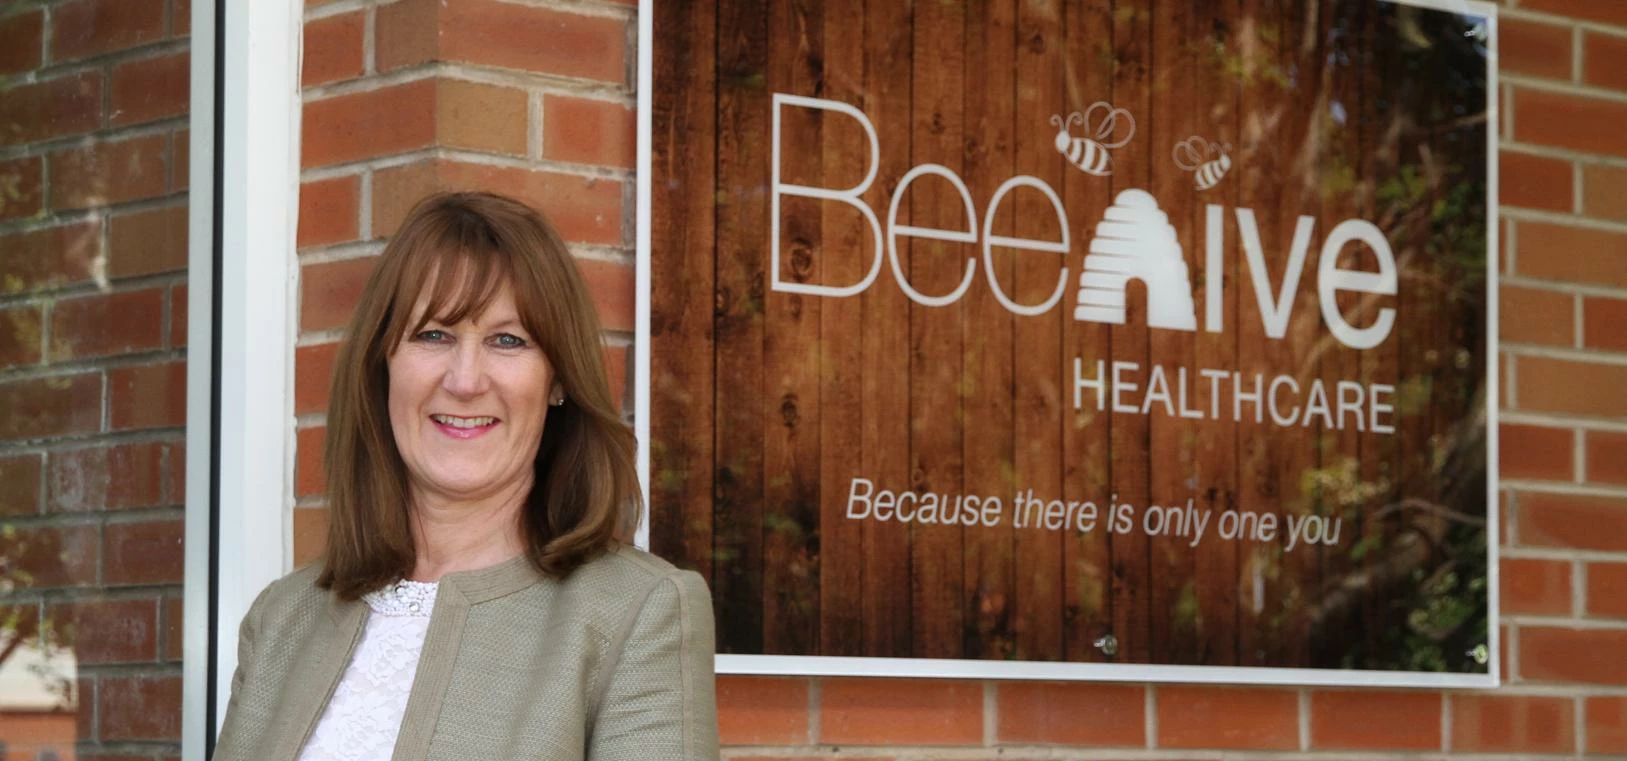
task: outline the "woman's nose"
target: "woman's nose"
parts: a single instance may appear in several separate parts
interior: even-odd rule
[[[451,363],[443,377],[443,386],[448,392],[461,397],[477,396],[485,390],[488,379],[485,366],[485,358],[483,349],[478,342],[462,342],[453,355]]]

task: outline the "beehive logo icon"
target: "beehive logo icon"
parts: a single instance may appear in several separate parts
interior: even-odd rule
[[[1074,315],[1076,320],[1121,324],[1126,323],[1126,287],[1131,279],[1140,279],[1147,288],[1148,322],[1149,327],[1196,331],[1195,309],[1186,263],[1174,229],[1152,195],[1140,189],[1128,189],[1119,193],[1096,227],[1080,277],[1080,287]]]

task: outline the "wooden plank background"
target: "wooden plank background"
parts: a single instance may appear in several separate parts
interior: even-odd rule
[[[1465,21],[1385,3],[1283,0],[980,0],[976,2],[667,0],[655,4],[651,338],[651,548],[708,576],[715,596],[720,652],[1192,664],[1479,670],[1463,652],[1485,634],[1484,541],[1484,95],[1472,83],[1419,76],[1418,67],[1465,60]],[[966,181],[979,219],[998,185],[1018,173],[1043,179],[1064,200],[1072,253],[996,251],[996,276],[1017,303],[1042,303],[1068,267],[1063,300],[1043,316],[1014,316],[992,296],[978,246],[903,238],[899,256],[914,288],[931,295],[955,290],[972,255],[980,266],[965,297],[945,307],[917,306],[902,294],[885,262],[876,283],[855,298],[823,298],[770,290],[770,97],[777,92],[843,101],[865,112],[880,139],[877,180],[864,199],[883,221],[896,183],[913,165],[941,163]],[[1397,434],[1123,414],[1073,407],[1073,358],[1143,365],[1229,369],[1272,376],[1394,384]],[[1200,331],[1148,330],[1144,292],[1133,284],[1125,326],[1076,321],[1072,313],[1084,252],[1103,212],[1124,188],[1148,189],[1175,226],[1191,278]],[[1109,504],[1194,504],[1201,509],[1343,518],[1338,546],[1301,549],[1209,539],[1194,550],[1178,539],[1012,527],[1011,495],[1021,487],[1040,499],[1095,500],[1104,526]],[[1325,329],[1316,294],[1316,266],[1325,233],[1349,216],[1373,220],[1393,242],[1402,295],[1368,302],[1345,293],[1339,306],[1355,325],[1370,324],[1379,306],[1397,310],[1392,336],[1373,350],[1349,350]],[[780,214],[782,278],[810,283],[856,283],[873,261],[869,227],[848,205],[785,197]],[[847,188],[861,180],[869,148],[861,129],[847,116],[783,109],[781,178],[788,183]],[[996,528],[851,521],[844,514],[850,479],[863,476],[888,489],[1002,496],[1009,519]],[[1233,208],[1254,209],[1273,289],[1281,282],[1298,215],[1317,219],[1286,336],[1274,341],[1264,332]],[[1083,110],[1102,100],[1134,115],[1135,136],[1112,154],[1112,176],[1086,175],[1055,150],[1052,116]],[[962,203],[949,183],[928,176],[906,192],[898,223],[964,230]],[[1019,189],[987,232],[1055,241],[1062,235],[1047,199]],[[1221,333],[1206,332],[1205,204],[1226,206]],[[1201,191],[1171,157],[1172,146],[1195,135],[1225,148],[1234,167],[1214,188]],[[1462,603],[1420,625],[1417,610],[1439,610],[1442,597]],[[1192,380],[1195,407],[1209,407],[1209,385]],[[1372,267],[1372,256],[1348,245],[1343,260]],[[1117,653],[1096,646],[1111,634]]]

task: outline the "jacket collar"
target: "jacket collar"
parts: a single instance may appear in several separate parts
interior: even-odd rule
[[[499,564],[485,568],[446,574],[440,580],[440,586],[453,588],[470,604],[477,604],[511,594],[537,583],[545,578],[531,563],[527,554],[523,553]]]

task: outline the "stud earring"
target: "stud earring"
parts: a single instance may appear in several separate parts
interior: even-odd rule
[[[565,398],[562,394],[560,397],[550,402],[551,406],[558,407],[562,406],[565,402]]]

